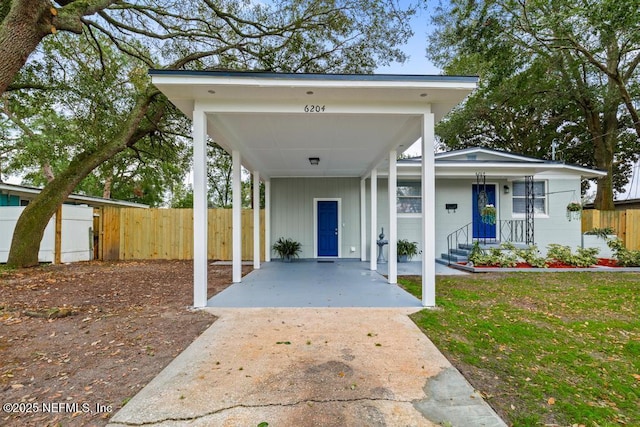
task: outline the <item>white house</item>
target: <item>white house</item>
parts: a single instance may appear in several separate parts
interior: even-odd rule
[[[436,258],[442,258],[459,245],[477,240],[488,243],[509,241],[520,243],[535,243],[543,253],[549,242],[578,247],[581,243],[581,222],[566,217],[566,205],[572,201],[580,201],[581,179],[600,177],[604,172],[482,148],[470,149],[435,154],[435,232],[432,238],[435,248]],[[359,178],[341,177],[323,179],[295,177],[271,178],[271,243],[279,237],[289,237],[302,243],[301,258],[313,258],[335,256],[342,258],[360,258],[360,182]],[[397,217],[397,238],[417,242],[420,252],[425,248],[421,233],[422,219],[421,159],[404,159],[397,162],[397,193],[395,202]],[[372,240],[369,228],[364,243],[364,253],[369,254],[378,234],[384,229],[386,238],[390,229],[388,186],[388,170],[384,169],[378,172],[377,186],[377,227]],[[490,225],[482,221],[481,208],[487,204],[495,206],[497,213],[495,223]],[[321,223],[331,216],[326,240],[322,236]],[[527,216],[527,199],[534,210]],[[367,180],[365,193],[370,195],[370,181]],[[363,221],[370,225],[370,210]],[[530,192],[527,192],[527,177],[530,177]]]
[[[150,70],[153,83],[193,121],[194,159],[194,307],[206,307],[206,235],[206,141],[209,136],[233,155],[233,282],[241,282],[240,165],[254,174],[254,200],[259,200],[258,181],[265,183],[265,261],[271,261],[271,245],[280,237],[290,237],[302,243],[302,258],[357,258],[368,261],[372,271],[377,268],[377,238],[383,226],[388,242],[388,282],[397,283],[396,240],[405,237],[420,244],[422,262],[423,306],[435,306],[435,259],[447,246],[447,235],[473,221],[473,205],[478,201],[477,193],[489,197],[481,203],[494,202],[498,209],[498,220],[515,219],[534,221],[536,239],[542,243],[541,229],[566,231],[568,224],[555,217],[564,199],[551,197],[552,192],[570,190],[580,194],[580,179],[600,172],[485,150],[472,150],[434,155],[434,125],[476,87],[477,78],[451,76],[282,74],[273,73],[169,70]],[[422,144],[422,159],[397,162],[397,156],[419,139]],[[260,268],[259,227],[254,226],[254,268]],[[576,245],[580,238],[579,224],[575,222],[571,227],[576,228]],[[522,210],[522,202],[532,210],[528,216]],[[260,222],[256,208],[254,222]],[[521,195],[526,187],[528,198]]]
[[[483,148],[471,148],[462,150],[435,154],[435,171],[436,181],[435,208],[436,230],[435,235],[436,257],[442,259],[460,244],[478,240],[482,242],[511,242],[535,244],[544,254],[547,244],[556,243],[576,248],[581,246],[581,221],[567,217],[566,206],[573,201],[580,202],[581,180],[605,176],[605,172],[553,161],[544,160]],[[409,159],[398,161],[398,237],[417,242],[422,248],[422,241],[416,238],[420,217],[418,197],[419,177],[419,160]],[[488,224],[481,219],[481,207],[486,204],[493,204],[497,210],[495,224]],[[379,216],[379,221],[385,222],[383,217]]]

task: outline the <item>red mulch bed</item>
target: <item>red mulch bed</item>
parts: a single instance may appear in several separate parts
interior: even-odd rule
[[[599,258],[596,265],[604,267],[619,267],[616,260],[612,259],[604,258]],[[565,269],[577,268],[577,267],[559,262],[554,262],[550,263],[547,263],[547,268],[567,268]],[[519,262],[513,267],[508,268],[519,268],[523,269],[527,268],[534,268],[530,264],[523,262]],[[498,266],[492,266],[476,265],[475,268],[503,268]],[[465,265],[467,264],[464,262],[457,263],[461,265]]]

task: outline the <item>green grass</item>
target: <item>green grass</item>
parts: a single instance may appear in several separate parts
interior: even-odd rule
[[[640,273],[568,273],[521,273],[439,277],[437,283],[437,309],[422,311],[413,315],[413,320],[478,390],[485,394],[490,404],[513,426],[536,426],[545,424],[599,426],[640,425]],[[408,291],[420,298],[420,278],[404,277],[398,281]]]

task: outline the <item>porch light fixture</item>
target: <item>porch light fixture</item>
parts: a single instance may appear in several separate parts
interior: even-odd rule
[[[210,94],[214,94],[216,93],[215,90],[209,89],[211,90],[206,91]]]
[[[508,185],[504,185],[503,188],[504,194],[508,194],[510,193],[510,189]]]
[[[320,160],[319,157],[310,157],[309,160],[310,164],[315,166],[318,165]]]

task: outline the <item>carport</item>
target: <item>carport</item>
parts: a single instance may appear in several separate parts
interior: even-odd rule
[[[194,307],[207,306],[207,182],[206,143],[209,136],[233,156],[233,282],[241,282],[241,164],[253,174],[254,200],[259,200],[259,183],[263,180],[265,187],[265,261],[271,261],[271,230],[273,210],[271,196],[271,180],[275,178],[299,179],[303,178],[324,179],[335,177],[357,177],[360,181],[358,212],[346,212],[358,218],[359,245],[353,244],[354,254],[362,261],[368,261],[371,271],[377,270],[376,241],[379,230],[377,220],[377,193],[378,172],[384,172],[388,178],[388,283],[397,283],[396,251],[397,231],[396,192],[396,158],[416,141],[421,141],[423,154],[421,168],[422,194],[422,281],[424,306],[435,306],[434,190],[434,124],[466,97],[476,86],[477,78],[448,76],[361,75],[293,74],[213,71],[151,70],[152,82],[193,121],[194,159]],[[260,269],[259,209],[254,209],[254,269]],[[338,251],[335,258],[344,258],[349,255]],[[337,225],[335,234],[340,247],[340,237]]]

